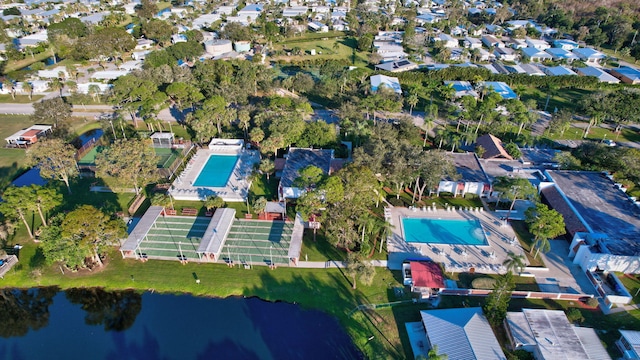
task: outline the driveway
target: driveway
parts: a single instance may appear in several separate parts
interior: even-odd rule
[[[579,266],[572,263],[572,260],[568,259],[569,247],[569,243],[564,240],[550,240],[551,250],[547,253],[540,253],[545,264],[548,270],[534,270],[526,269],[535,275],[536,280],[542,291],[572,293],[595,294],[595,289],[589,281],[586,275]]]

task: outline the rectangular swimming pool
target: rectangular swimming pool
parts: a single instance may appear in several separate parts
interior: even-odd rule
[[[210,155],[207,161],[193,184],[194,186],[215,187],[222,187],[226,186],[235,167],[239,157],[235,155]]]
[[[488,242],[479,220],[475,219],[470,220],[462,219],[437,219],[415,218],[403,218],[402,221],[405,241],[416,243],[441,244],[466,245],[470,245],[487,246]]]

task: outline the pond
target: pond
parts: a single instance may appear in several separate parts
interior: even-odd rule
[[[363,358],[335,318],[316,310],[305,310],[294,304],[266,302],[255,298],[204,298],[185,295],[141,294],[131,291],[108,292],[98,288],[74,289],[59,293],[56,287],[24,290],[0,289],[0,358],[25,359],[50,358],[79,359],[333,359],[359,359]]]

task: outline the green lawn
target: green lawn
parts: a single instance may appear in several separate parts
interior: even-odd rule
[[[435,194],[431,197],[423,196],[422,201],[418,201],[416,196],[416,203],[412,202],[413,198],[411,194],[406,192],[402,192],[399,199],[397,199],[395,194],[393,191],[389,192],[390,189],[385,189],[388,194],[386,198],[388,202],[395,206],[431,206],[434,202],[437,207],[443,209],[448,206],[463,207],[482,207],[483,205],[479,197],[471,195],[454,197],[443,193],[439,196],[435,196]]]
[[[0,189],[3,189],[10,184],[13,179],[22,172],[28,168],[25,165],[25,150],[21,149],[8,149],[0,148]]]
[[[545,110],[552,114],[557,107],[558,110],[567,109],[574,112],[578,109],[580,101],[595,91],[591,90],[573,89],[568,88],[550,92],[543,89],[539,89],[531,87],[521,87],[517,92],[523,102],[524,101],[531,99],[535,100],[539,109],[544,109],[547,103],[547,99],[550,93],[552,95]]]
[[[526,223],[522,221],[511,220],[510,223],[517,236],[524,251],[527,261],[530,265],[528,266],[545,266],[540,256],[538,258],[534,258],[530,253],[531,248],[534,242],[533,237],[529,232]]]
[[[273,45],[275,50],[282,50],[290,52],[295,48],[299,48],[303,53],[302,55],[286,55],[274,57],[274,60],[289,60],[324,59],[349,59],[353,65],[363,67],[367,66],[368,53],[355,50],[356,46],[356,41],[351,38],[330,38],[326,40],[321,40],[326,37],[307,39],[295,39]],[[309,55],[312,49],[316,50],[316,55]]]
[[[29,95],[15,95],[15,98],[8,94],[0,94],[0,103],[31,103],[36,101],[44,97],[43,95],[33,95],[30,100]]]
[[[616,141],[621,141],[640,142],[640,134],[632,129],[627,127],[622,129],[621,133],[617,134],[613,131],[609,129],[600,127],[592,127],[589,132],[586,138],[588,140],[601,141],[605,139],[608,139]],[[550,134],[546,134],[545,136],[552,140],[557,140],[561,139],[568,140],[585,140],[583,137],[584,129],[579,127],[571,126],[562,136],[560,133]]]
[[[27,56],[23,60],[13,61],[9,61],[4,69],[4,74],[10,73],[10,72],[21,69],[30,65],[37,62],[42,61],[52,56],[51,50],[47,50],[43,52],[33,56],[35,57]]]
[[[629,293],[633,296],[632,303],[635,304],[640,304],[640,277],[636,275],[627,275],[620,273],[616,273],[617,276],[623,284]]]

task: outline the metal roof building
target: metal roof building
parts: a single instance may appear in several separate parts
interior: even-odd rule
[[[482,312],[480,307],[474,308],[458,308],[420,311],[422,320],[430,347],[437,346],[439,354],[445,354],[451,359],[481,360],[506,359],[501,347],[496,338],[491,327]]]
[[[515,348],[521,348],[528,351],[533,352],[535,358],[541,360],[607,360],[611,359],[599,340],[593,329],[576,327],[569,322],[564,312],[560,310],[532,309],[522,309],[522,312],[509,312],[507,316],[508,334]]]

